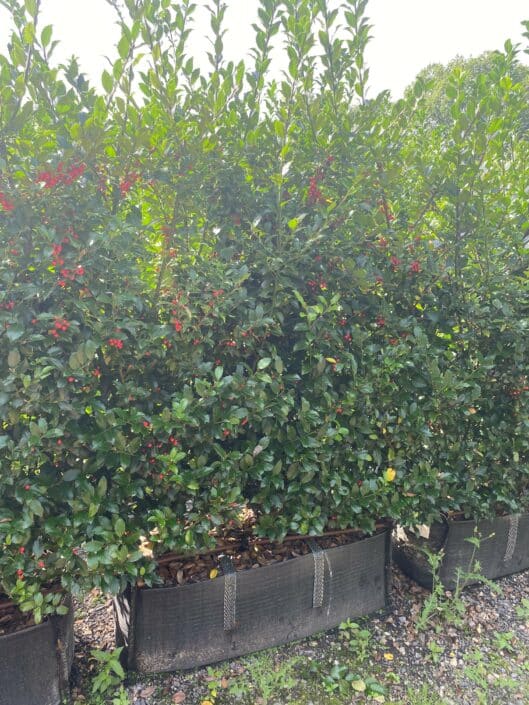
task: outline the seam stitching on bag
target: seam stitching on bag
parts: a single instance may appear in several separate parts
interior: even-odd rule
[[[518,535],[519,519],[519,515],[511,515],[509,522],[509,529],[507,541],[506,549],[503,561],[506,563],[510,561],[513,557],[516,546]]]
[[[231,631],[235,629],[236,625],[236,608],[237,586],[237,580],[236,571],[233,565],[231,558],[227,556],[220,556],[220,564],[224,574],[224,597],[223,601],[224,615],[224,631]]]
[[[307,543],[311,549],[314,561],[314,575],[313,598],[313,608],[321,608],[323,605],[325,589],[325,552],[313,539],[309,539]]]

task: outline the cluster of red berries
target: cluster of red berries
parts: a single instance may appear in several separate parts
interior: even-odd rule
[[[398,257],[394,256],[393,255],[390,259],[391,266],[393,271],[397,271],[402,262]]]
[[[110,338],[108,341],[109,346],[113,347],[120,350],[122,349],[124,344],[122,339],[115,338]]]
[[[313,291],[315,291],[318,289],[322,291],[326,291],[328,287],[327,288],[327,283],[324,279],[320,277],[318,280],[308,280],[307,283],[308,287]]]
[[[37,176],[36,183],[43,183],[45,189],[50,189],[60,184],[70,185],[82,176],[86,169],[86,165],[83,163],[77,165],[73,165],[64,172],[64,163],[59,163],[55,172],[49,170],[40,172]]]
[[[59,285],[63,287],[66,286],[66,279],[70,281],[74,281],[78,277],[85,275],[85,270],[82,265],[78,265],[75,269],[71,270],[67,268],[60,269],[60,274],[65,279],[59,280]]]
[[[134,185],[140,178],[140,174],[133,172],[135,173],[128,174],[125,179],[121,181],[119,187],[121,196],[124,198]]]
[[[68,244],[70,241],[68,237],[64,237],[61,243],[54,243],[52,248],[53,254],[52,266],[57,267],[61,267],[60,272],[61,279],[57,282],[63,289],[66,285],[66,280],[74,281],[78,277],[85,275],[85,270],[83,266],[79,265],[74,269],[64,268],[63,266],[65,262],[62,256],[63,248],[63,244]]]
[[[2,192],[0,192],[0,205],[5,212],[9,212],[13,211],[15,207],[13,202],[8,199],[6,195]]]
[[[5,303],[1,304],[0,305],[0,309],[6,310],[9,311],[13,310],[15,306],[15,302],[12,300],[9,301]]]
[[[326,202],[325,198],[318,185],[318,183],[321,179],[318,175],[310,178],[307,199],[309,205],[325,204]]]
[[[389,206],[385,200],[382,199],[378,201],[379,211],[384,214],[385,218],[386,218],[387,222],[393,222],[395,219],[395,215],[391,211]]]
[[[52,261],[52,266],[60,266],[64,265],[64,259],[60,256],[62,252],[63,248],[62,244],[54,243],[52,247],[53,255],[54,259]]]
[[[53,328],[48,330],[49,335],[57,339],[60,335],[60,332],[67,332],[70,326],[70,324],[66,319],[62,318],[56,318]]]

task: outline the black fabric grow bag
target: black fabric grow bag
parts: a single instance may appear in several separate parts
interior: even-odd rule
[[[125,646],[124,655],[128,668],[144,672],[153,672],[192,668],[303,638],[313,633],[334,627],[347,618],[364,615],[386,606],[389,595],[390,531],[386,530],[369,538],[326,550],[319,549],[312,543],[314,553],[256,569],[235,572],[224,571],[224,575],[210,581],[174,587],[143,589],[130,588],[115,600],[117,645]]]
[[[476,560],[480,565],[479,573],[489,579],[500,578],[529,568],[529,514],[509,515],[490,520],[472,521],[449,521],[433,525],[430,534],[435,536],[435,541],[429,550],[444,550],[444,555],[440,569],[439,577],[446,589],[452,590],[456,589],[458,568],[463,573],[473,571]],[[398,542],[394,545],[393,552],[395,561],[404,572],[417,582],[425,587],[432,588],[432,572],[417,542]],[[476,536],[481,539],[477,549],[467,539]],[[428,541],[420,541],[422,545],[428,547]],[[478,581],[469,580],[466,584]]]
[[[68,682],[74,654],[73,611],[70,604],[70,612],[64,617],[54,616],[40,624],[12,634],[0,636],[0,705],[60,705],[68,695]]]

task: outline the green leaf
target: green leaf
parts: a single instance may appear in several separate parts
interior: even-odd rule
[[[15,349],[14,349],[9,352],[7,360],[9,368],[13,368],[17,367],[20,362],[21,358],[20,353]]]
[[[271,363],[272,362],[272,358],[268,357],[260,359],[257,366],[259,370],[263,370],[267,368]]]
[[[366,688],[367,687],[365,682],[361,679],[357,679],[350,682],[353,689],[357,692],[365,692]]]
[[[104,89],[108,94],[112,91],[114,84],[113,78],[107,70],[104,70],[101,76],[101,81]]]
[[[24,330],[21,326],[17,324],[13,324],[8,327],[6,333],[7,336],[10,341],[13,342],[21,338],[24,334]]]
[[[118,43],[118,51],[121,58],[123,61],[127,58],[130,48],[130,42],[126,36],[122,36]]]
[[[70,469],[63,474],[63,480],[66,482],[71,482],[76,480],[80,474],[80,470],[78,469]]]
[[[119,678],[124,679],[125,677],[125,673],[119,661],[114,659],[111,663],[111,667],[114,672]]]
[[[50,42],[52,37],[53,27],[52,25],[48,25],[43,28],[43,29],[41,33],[41,42],[44,47],[48,46]]]
[[[120,517],[119,517],[115,520],[114,527],[115,532],[118,536],[122,536],[125,533],[126,527],[124,520]]]
[[[42,517],[44,514],[44,510],[42,504],[36,499],[31,499],[28,505],[31,511],[38,516]]]
[[[24,0],[24,5],[28,13],[34,18],[36,17],[38,8],[37,1],[38,0]]]
[[[29,45],[33,43],[35,38],[35,25],[31,22],[26,24],[23,30],[23,38],[25,43]]]

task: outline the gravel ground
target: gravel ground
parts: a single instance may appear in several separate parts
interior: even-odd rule
[[[190,672],[149,676],[132,674],[126,684],[131,705],[203,705],[230,705],[238,703],[246,705],[333,705],[368,702],[367,693],[347,692],[348,684],[339,682],[335,692],[325,688],[325,677],[336,664],[345,664],[364,678],[372,677],[387,688],[385,702],[398,705],[526,705],[529,701],[529,601],[524,605],[523,600],[529,600],[529,571],[498,580],[500,595],[484,584],[464,589],[462,601],[464,615],[461,625],[455,626],[447,617],[436,618],[426,630],[418,632],[416,626],[429,593],[408,579],[395,567],[393,571],[393,605],[390,611],[361,620],[361,627],[369,631],[367,653],[362,658],[359,638],[344,639],[344,631],[336,630],[261,654]],[[89,684],[96,667],[89,654],[92,649],[114,649],[114,630],[111,603],[94,593],[78,608],[76,624],[76,661],[73,676],[74,704],[99,703],[89,695]]]

